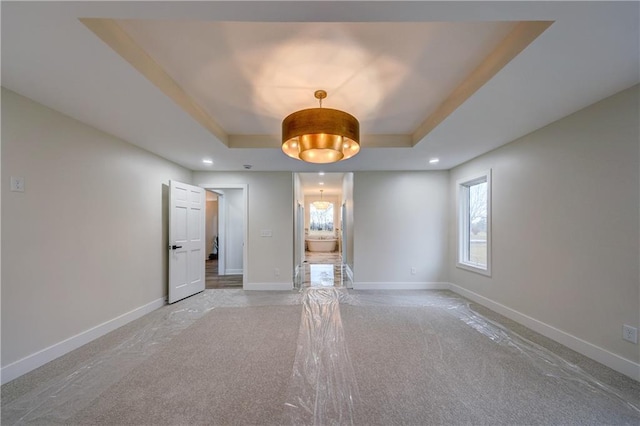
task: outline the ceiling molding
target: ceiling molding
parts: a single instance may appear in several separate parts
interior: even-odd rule
[[[412,136],[413,145],[416,145],[478,90],[549,27],[555,21],[524,21],[518,23],[515,27],[483,61],[439,106],[416,130]]]
[[[92,18],[79,18],[81,22],[164,93],[210,132],[225,145],[229,146],[228,135],[216,121],[175,82],[153,58],[134,41],[117,23],[114,19]]]

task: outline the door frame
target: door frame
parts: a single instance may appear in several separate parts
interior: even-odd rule
[[[210,191],[219,193],[222,192],[224,198],[224,190],[229,189],[242,189],[243,217],[242,219],[243,227],[243,289],[246,288],[248,275],[248,184],[219,184],[209,183],[207,184],[199,184],[198,186]],[[227,224],[220,220],[220,203],[219,206],[219,227],[225,226]],[[226,222],[226,216],[223,220]],[[219,237],[221,233],[219,229]],[[224,234],[226,239],[226,231]],[[222,243],[226,245],[226,241]]]
[[[205,190],[213,193],[217,195],[217,210],[218,228],[217,232],[218,244],[218,275],[226,275],[226,259],[225,255],[226,243],[225,239],[226,237],[226,232],[225,211],[226,213],[225,205],[224,190],[210,190],[205,188]]]
[[[341,216],[340,222],[341,230],[341,254],[344,264],[346,264],[347,252],[347,241],[346,219],[347,209],[346,205],[346,201],[343,201],[341,208],[341,212],[340,216]]]
[[[294,231],[294,259],[293,264],[294,288],[299,288],[304,278],[301,274],[304,273],[303,267],[305,260],[306,253],[305,252],[305,246],[306,242],[304,229],[305,223],[305,213],[304,204],[298,201],[296,204]]]

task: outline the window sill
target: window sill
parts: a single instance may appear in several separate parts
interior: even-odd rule
[[[463,263],[457,262],[456,265],[457,268],[480,274],[489,277],[491,277],[491,272],[489,268],[486,269],[475,266],[472,264]]]

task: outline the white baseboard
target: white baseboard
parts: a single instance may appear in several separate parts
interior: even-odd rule
[[[156,300],[110,320],[30,355],[1,368],[0,373],[0,383],[4,384],[43,365],[84,345],[108,333],[165,305],[166,301],[166,296]]]
[[[242,275],[243,273],[243,269],[228,269],[228,267],[225,271],[225,275]]]
[[[449,286],[450,290],[458,294],[482,305],[543,335],[557,342],[566,346],[575,351],[631,378],[640,381],[640,364],[622,357],[572,335],[540,321],[478,294],[457,285],[450,283]]]
[[[354,282],[353,285],[354,290],[445,290],[450,288],[449,283],[431,282]]]
[[[264,291],[275,290],[280,291],[293,290],[293,282],[271,282],[269,283],[247,283],[243,286],[243,290],[256,291]]]

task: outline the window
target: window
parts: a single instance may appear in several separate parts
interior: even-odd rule
[[[309,211],[310,213],[310,231],[315,232],[321,232],[328,231],[333,232],[334,228],[334,214],[333,203],[328,203],[328,208],[324,209],[319,209],[315,207],[311,202]]]
[[[469,179],[458,181],[458,255],[457,266],[466,269],[490,276],[491,255],[491,173],[488,171]]]

